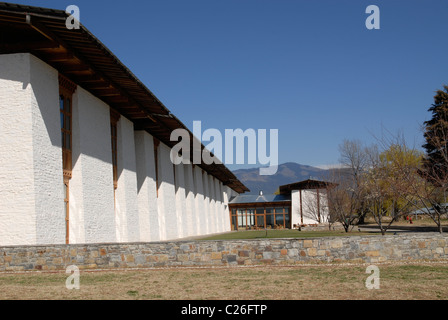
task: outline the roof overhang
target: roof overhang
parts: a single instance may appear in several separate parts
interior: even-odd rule
[[[309,179],[307,180],[285,185],[279,187],[279,193],[282,194],[289,194],[294,190],[316,189],[325,189],[334,187],[338,186],[336,185],[338,184],[329,182]]]
[[[153,136],[171,148],[179,142],[170,140],[171,132],[176,129],[186,129],[190,134],[191,164],[194,152],[202,152],[205,147],[199,143],[201,150],[193,150],[195,138],[190,130],[165,107],[157,98],[112,52],[81,24],[79,29],[69,29],[65,26],[68,15],[65,11],[5,3],[0,1],[0,54],[17,53],[31,53],[56,69],[62,74],[101,100],[133,122],[135,130],[145,130]],[[207,164],[203,162],[197,165],[235,191],[241,193],[249,191],[224,164],[220,163]]]

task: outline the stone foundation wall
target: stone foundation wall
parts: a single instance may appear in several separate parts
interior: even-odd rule
[[[215,241],[188,241],[145,243],[32,246],[0,247],[0,271],[53,270],[63,270],[70,265],[75,265],[82,269],[144,268],[155,267],[225,266],[256,265],[291,265],[305,263],[321,263],[344,262],[373,263],[395,261],[406,261],[448,259],[448,236],[435,233],[425,233],[423,234],[410,234],[378,236],[358,236],[306,239],[271,239]]]

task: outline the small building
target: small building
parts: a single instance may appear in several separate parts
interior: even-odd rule
[[[259,195],[239,195],[233,198],[229,203],[231,219],[231,230],[254,230],[268,228],[276,229],[277,228],[291,228],[291,199],[290,195],[281,194],[279,195],[264,195],[261,191]]]
[[[303,181],[285,185],[279,187],[280,194],[289,194],[291,198],[291,222],[292,226],[299,226],[319,224],[329,222],[330,215],[329,211],[327,194],[328,189],[337,185],[330,182],[312,179],[308,179]]]
[[[178,128],[188,131],[192,143],[194,136],[132,72],[99,40],[81,24],[79,29],[69,29],[66,25],[68,14],[64,11],[0,2],[0,245],[26,245],[143,242],[167,240],[230,231],[228,204],[230,197],[249,191],[227,167],[220,163],[174,164],[170,158],[171,148],[178,143],[170,139],[172,132]]]
[[[259,195],[241,194],[232,198],[229,203],[231,222],[231,230],[245,230],[289,228],[296,228],[300,226],[328,223],[329,215],[327,193],[328,188],[334,187],[334,184],[324,181],[309,179],[299,182],[280,186],[278,194],[265,195],[261,191]]]

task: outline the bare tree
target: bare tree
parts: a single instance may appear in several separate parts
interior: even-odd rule
[[[334,182],[337,181],[338,185],[332,188],[327,191],[329,218],[330,223],[335,223],[339,222],[344,228],[345,232],[349,232],[353,227],[359,218],[357,211],[358,206],[357,199],[350,184],[349,184],[347,180],[342,178],[343,179],[335,179]]]
[[[327,194],[326,189],[306,189],[306,196],[304,196],[302,202],[304,215],[306,214],[307,217],[320,223],[328,223],[329,221],[328,207]]]
[[[333,170],[329,178],[331,182],[337,184],[337,187],[328,190],[328,204],[331,221],[338,222],[342,224],[347,233],[353,228],[353,226],[363,220],[366,212],[365,208],[364,199],[363,180],[368,164],[366,151],[366,147],[358,140],[344,140],[339,147],[340,157],[340,162],[344,168],[337,170]]]

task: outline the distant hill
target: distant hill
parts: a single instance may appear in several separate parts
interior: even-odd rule
[[[273,194],[279,186],[296,182],[308,179],[325,179],[329,171],[329,170],[314,167],[306,165],[302,165],[297,163],[290,162],[279,165],[276,175],[264,176],[259,175],[259,168],[245,169],[241,169],[233,171],[236,177],[251,190],[248,194],[258,194],[260,190],[265,194]]]

